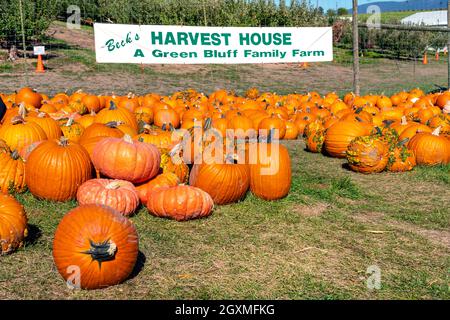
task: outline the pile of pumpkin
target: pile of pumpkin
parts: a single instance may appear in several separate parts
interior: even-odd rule
[[[329,111],[325,117],[305,115],[304,119],[306,123],[304,131],[306,149],[312,152],[322,152],[330,156],[340,158],[346,158],[350,169],[357,172],[366,173],[377,173],[386,170],[392,172],[403,172],[412,170],[416,165],[422,165],[431,166],[450,163],[450,92],[426,95],[420,89],[415,89],[410,92],[401,92],[390,97],[373,95],[358,97],[351,93],[347,94],[341,102],[334,94],[327,95],[324,99],[318,98],[324,106],[325,100],[332,102],[331,105],[325,104],[325,109]]]
[[[55,264],[61,275],[75,287],[89,289],[102,288],[124,281],[132,271],[138,255],[138,237],[135,227],[127,217],[133,214],[142,202],[152,215],[181,221],[209,216],[216,205],[223,205],[241,201],[250,190],[255,196],[265,200],[276,200],[287,196],[291,183],[291,165],[287,148],[274,142],[269,137],[256,143],[256,151],[265,147],[266,153],[259,152],[255,163],[238,162],[235,153],[223,155],[226,161],[188,165],[182,162],[174,162],[172,153],[180,143],[174,136],[181,139],[183,133],[177,134],[177,128],[192,129],[195,123],[210,123],[214,129],[227,118],[214,115],[203,108],[222,105],[209,102],[214,100],[194,91],[179,92],[167,98],[153,94],[143,96],[95,96],[80,91],[70,95],[60,93],[51,98],[26,87],[13,94],[0,96],[8,107],[0,128],[0,189],[4,195],[0,196],[0,254],[10,253],[22,246],[27,233],[27,217],[21,205],[8,193],[20,193],[28,189],[35,198],[51,201],[65,201],[76,199],[80,205],[63,217],[54,236],[53,253]],[[236,120],[229,123],[239,127],[251,120],[237,111]],[[275,165],[280,169],[269,175],[263,171]],[[79,269],[80,277],[73,276],[74,266]]]

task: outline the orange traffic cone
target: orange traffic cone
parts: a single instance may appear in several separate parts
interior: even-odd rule
[[[301,67],[306,69],[307,67],[308,69],[308,63],[306,62],[302,62],[304,63],[301,63],[300,67],[301,65]]]
[[[435,60],[438,61],[440,60],[440,57],[439,52],[440,51],[436,50]]]
[[[34,72],[39,73],[44,73],[45,71],[43,62],[42,57],[41,55],[38,55],[38,59],[36,69],[36,71]]]
[[[427,53],[425,53],[423,59],[423,64],[426,65],[428,64],[428,60]]]

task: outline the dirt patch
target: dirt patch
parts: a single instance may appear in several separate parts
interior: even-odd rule
[[[68,29],[65,25],[58,23],[52,23],[46,32],[46,36],[47,35],[56,39],[64,41],[69,44],[77,46],[81,48],[94,50],[95,47],[93,34],[81,29],[80,30],[76,29]]]
[[[328,204],[322,203],[317,203],[319,204],[311,205],[305,205],[297,204],[293,206],[292,211],[306,217],[313,217],[318,216],[322,214],[330,207]]]
[[[401,231],[414,233],[419,235],[425,238],[431,242],[435,244],[444,246],[450,249],[450,231],[444,230],[434,230],[422,228],[418,226],[409,223],[397,221],[393,221],[388,219],[385,214],[378,212],[368,212],[353,216],[355,220],[364,223],[383,224],[383,230],[378,230],[380,233],[387,232],[389,228],[396,229]]]

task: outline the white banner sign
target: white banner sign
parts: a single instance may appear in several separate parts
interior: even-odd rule
[[[96,59],[100,63],[176,64],[223,64],[268,63],[316,62],[333,60],[333,43],[332,28],[328,27],[306,28],[283,28],[223,27],[200,27],[178,26],[102,24],[94,23]]]

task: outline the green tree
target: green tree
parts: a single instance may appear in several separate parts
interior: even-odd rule
[[[348,15],[349,12],[348,11],[346,8],[339,8],[337,11],[337,15],[339,16],[343,16]]]

